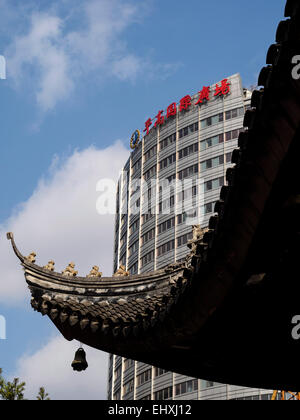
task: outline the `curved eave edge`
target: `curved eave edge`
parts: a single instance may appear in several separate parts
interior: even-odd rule
[[[35,264],[29,262],[20,252],[15,243],[13,233],[8,233],[7,237],[11,242],[15,254],[19,258],[24,269],[26,281],[31,288],[35,288],[56,294],[68,295],[76,297],[81,296],[92,300],[92,298],[105,298],[110,297],[115,298],[118,296],[138,294],[143,294],[167,288],[175,284],[182,279],[191,277],[193,269],[189,263],[191,255],[187,255],[186,262],[173,264],[163,269],[148,273],[132,276],[106,277],[96,280],[90,277],[67,277],[61,274],[50,271]]]

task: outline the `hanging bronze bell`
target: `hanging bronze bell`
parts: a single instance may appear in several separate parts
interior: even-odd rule
[[[83,348],[80,348],[76,351],[75,356],[75,357],[71,365],[74,371],[78,371],[78,372],[86,370],[88,366],[88,364],[86,360],[86,354]]]

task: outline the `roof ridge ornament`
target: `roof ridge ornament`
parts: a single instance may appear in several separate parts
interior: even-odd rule
[[[127,269],[125,267],[124,265],[120,265],[118,269],[113,275],[113,277],[129,276],[129,272],[125,270]]]
[[[79,272],[74,269],[75,268],[75,264],[74,262],[70,262],[66,268],[66,269],[62,271],[62,274],[65,276],[71,277],[75,277],[78,273]]]
[[[99,271],[99,266],[95,266],[97,265],[93,266],[90,272],[86,277],[99,278],[103,277],[102,276],[102,272]]]
[[[54,270],[55,262],[52,260],[50,260],[47,265],[46,264],[43,268],[53,272]]]
[[[31,252],[26,258],[26,260],[28,263],[35,264],[36,260],[36,254],[35,252]]]

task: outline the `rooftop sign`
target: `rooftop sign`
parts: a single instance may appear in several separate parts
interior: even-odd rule
[[[210,101],[212,93],[214,97],[224,97],[230,93],[230,82],[228,82],[228,79],[223,79],[220,84],[216,84],[215,91],[211,93],[211,87],[204,86],[200,92],[199,90],[199,97],[197,101],[194,106],[202,105]],[[176,101],[168,106],[166,115],[163,115],[164,111],[160,110],[155,118],[154,128],[164,124],[169,118],[176,115],[178,111]],[[189,109],[192,105],[192,99],[190,95],[187,95],[181,99],[179,103],[179,112],[185,111]],[[153,124],[153,121],[150,117],[145,123],[145,129],[143,130],[148,136],[150,128]]]
[[[179,113],[189,110],[192,106],[192,98],[190,95],[186,95],[180,100],[178,104],[175,102],[171,103],[167,108],[165,116],[163,110],[158,111],[158,113],[154,119],[149,118],[145,123],[145,129],[143,130],[148,136],[151,126],[153,129],[153,122],[155,128],[164,124],[170,118],[177,115]],[[207,103],[214,97],[223,97],[227,96],[230,92],[230,83],[227,78],[221,81],[220,84],[216,84],[214,90],[209,86],[203,86],[202,90],[198,92],[198,99],[194,106],[199,106],[203,105]],[[131,138],[130,145],[131,149],[135,149],[138,145],[140,140],[140,131],[136,130],[133,134]]]

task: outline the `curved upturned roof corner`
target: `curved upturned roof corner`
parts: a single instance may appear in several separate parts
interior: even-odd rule
[[[244,123],[245,131],[239,135],[238,148],[233,152],[232,163],[236,165],[227,171],[227,185],[222,189],[207,231],[187,255],[185,262],[169,266],[165,269],[141,275],[95,279],[91,278],[68,277],[46,270],[26,260],[16,247],[12,234],[7,234],[25,271],[25,277],[31,292],[33,308],[50,318],[67,340],[75,339],[98,349],[188,375],[225,383],[266,388],[300,390],[299,374],[291,359],[299,353],[299,344],[289,339],[289,319],[298,309],[296,297],[299,290],[299,271],[297,263],[299,252],[299,179],[300,105],[300,80],[294,77],[293,57],[300,54],[300,37],[299,32],[300,2],[289,0],[286,5],[285,16],[290,18],[279,23],[275,44],[270,47],[267,56],[267,65],[260,73],[258,85],[263,87],[252,94],[251,109],[246,112]],[[286,221],[279,226],[278,220]]]

